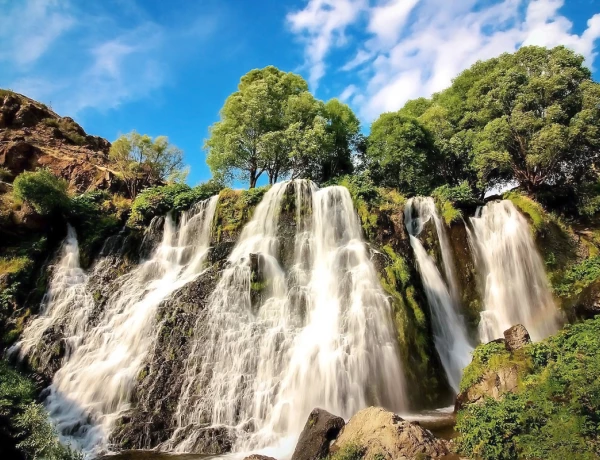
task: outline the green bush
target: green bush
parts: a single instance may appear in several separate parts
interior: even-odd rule
[[[185,184],[178,183],[169,185],[149,188],[137,195],[132,205],[132,211],[127,224],[132,227],[141,227],[148,224],[155,216],[163,215],[170,211],[180,212],[188,209],[194,204],[200,201],[207,199],[216,194],[222,189],[221,184],[213,180],[208,181],[193,188]],[[258,191],[257,193],[265,193]]]
[[[492,459],[515,459],[519,458],[564,460],[568,458],[593,459],[600,457],[600,378],[600,317],[581,323],[567,327],[556,335],[540,343],[528,345],[525,351],[531,362],[531,367],[520,369],[520,377],[523,382],[517,393],[508,393],[499,401],[488,399],[482,404],[472,404],[459,411],[456,428],[460,435],[456,441],[459,453],[473,458]],[[495,354],[484,351],[481,356],[487,355],[490,362]]]
[[[68,185],[66,181],[55,176],[48,169],[40,169],[34,172],[28,171],[24,172],[17,176],[14,182],[14,196],[18,199],[28,202],[40,215],[47,215],[66,211],[69,207],[70,201],[67,192]]]
[[[33,382],[12,368],[4,361],[0,359],[0,431],[9,436],[14,440],[18,449],[25,454],[27,459],[60,460],[73,460],[83,458],[80,454],[73,451],[68,447],[60,444],[55,430],[48,419],[48,415],[43,406],[35,402],[36,389]]]
[[[507,362],[510,357],[503,343],[493,342],[478,346],[473,352],[473,358],[470,364],[464,370],[460,385],[460,389],[462,392],[477,382],[487,370],[494,370]]]
[[[448,184],[443,185],[432,191],[432,196],[442,201],[448,201],[455,205],[462,206],[468,206],[477,204],[478,200],[476,199],[470,186],[467,181],[463,181],[457,186],[451,186]]]
[[[554,288],[555,292],[562,297],[569,297],[580,294],[584,289],[600,279],[600,256],[585,259],[579,263],[568,268],[560,281]]]

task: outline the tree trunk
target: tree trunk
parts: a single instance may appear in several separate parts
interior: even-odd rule
[[[257,179],[256,171],[257,170],[254,169],[250,170],[250,181],[249,188],[251,189],[256,187],[256,183]]]

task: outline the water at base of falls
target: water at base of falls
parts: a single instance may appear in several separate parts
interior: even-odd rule
[[[431,313],[435,345],[449,383],[453,390],[458,393],[460,381],[463,369],[470,363],[473,347],[470,342],[464,321],[458,310],[458,290],[454,276],[451,252],[443,224],[437,213],[433,198],[427,197],[416,197],[407,201],[405,209],[405,223],[415,255]],[[433,221],[441,253],[445,277],[445,281],[433,258],[429,256],[418,238],[425,224],[431,220]]]
[[[341,187],[318,188],[307,180],[275,184],[266,194],[243,231],[206,309],[205,315],[199,318],[195,330],[193,349],[186,364],[185,379],[177,412],[178,428],[170,441],[161,446],[162,450],[192,451],[204,426],[225,427],[233,434],[234,451],[261,451],[282,458],[289,456],[311,410],[320,407],[347,418],[368,405],[379,405],[398,411],[406,408],[405,389],[389,303],[380,285],[361,234],[361,228],[348,191]],[[291,196],[294,201],[294,221],[279,225],[285,203],[289,207]],[[284,239],[281,227],[289,228],[296,233]]]
[[[20,347],[23,353],[36,347],[44,333],[41,329],[59,324],[64,327],[65,339],[71,346],[47,391],[46,406],[63,440],[91,455],[105,450],[108,436],[117,417],[128,407],[139,369],[154,339],[155,332],[154,321],[156,310],[160,303],[177,289],[195,279],[203,271],[203,262],[209,248],[211,227],[218,197],[199,203],[188,212],[183,213],[177,228],[169,215],[164,221],[163,238],[150,259],[142,263],[129,273],[118,278],[99,318],[91,325],[82,318],[88,308],[88,300],[92,307],[94,303],[89,292],[85,292],[86,278],[79,266],[75,235],[71,228],[64,247],[63,256],[51,282],[47,304],[40,317],[25,329]],[[67,267],[79,282],[74,289],[73,282],[64,282]],[[73,299],[75,290],[79,298]]]
[[[502,337],[505,330],[516,324],[523,324],[530,333],[532,340],[541,340],[556,331],[559,325],[558,311],[554,305],[543,263],[538,253],[527,221],[509,200],[503,200],[488,203],[477,211],[471,222],[473,229],[469,234],[471,244],[477,256],[478,271],[484,275],[484,310],[481,314],[479,330],[480,338],[483,343]]]

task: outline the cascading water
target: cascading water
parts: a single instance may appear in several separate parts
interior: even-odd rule
[[[429,197],[415,197],[407,201],[405,208],[405,223],[415,255],[432,316],[432,325],[435,345],[450,385],[454,391],[458,392],[463,369],[470,363],[472,348],[463,319],[459,312],[457,298],[458,291],[453,271],[453,261],[444,226],[439,217],[433,199]],[[445,281],[433,260],[427,252],[418,238],[425,224],[433,219],[440,248],[445,277]]]
[[[208,252],[213,218],[218,197],[209,200],[199,203],[189,212],[183,213],[177,228],[170,216],[165,217],[162,242],[155,250],[151,258],[117,280],[116,285],[97,321],[83,336],[79,334],[81,321],[80,302],[72,302],[69,309],[48,308],[45,316],[36,321],[44,321],[49,324],[59,321],[67,325],[67,331],[74,333],[67,340],[72,341],[76,338],[77,345],[65,359],[62,367],[57,371],[49,388],[46,406],[62,437],[91,455],[106,448],[106,440],[118,415],[128,407],[139,369],[154,339],[154,318],[158,305],[174,291],[193,280],[202,272],[204,260]],[[24,333],[24,344],[39,340],[40,336],[35,322]]]
[[[51,282],[42,302],[40,315],[29,324],[22,335],[21,340],[8,351],[9,355],[18,354],[20,360],[27,356],[31,359],[35,359],[44,367],[52,358],[52,350],[39,346],[45,333],[52,327],[63,328],[62,334],[69,339],[66,342],[65,359],[67,359],[80,342],[88,326],[88,317],[94,306],[94,300],[87,288],[88,277],[80,267],[79,256],[79,248],[75,230],[68,224],[67,236],[61,248],[61,253],[59,261],[54,268]]]
[[[383,405],[394,410],[405,409],[404,383],[392,322],[390,306],[382,290],[361,234],[361,228],[348,191],[341,187],[330,187],[320,190],[307,180],[275,184],[267,193],[244,229],[205,311],[197,321],[194,347],[186,364],[186,375],[177,413],[178,430],[162,448],[166,450],[192,451],[203,426],[228,426],[236,435],[234,450],[241,451],[278,445],[274,452],[283,457],[289,455],[309,413],[316,406],[346,417],[369,404]],[[292,192],[295,196],[295,215],[291,224],[279,225]],[[285,241],[280,230],[295,226],[293,241]],[[284,260],[293,265],[286,271]]]
[[[484,310],[481,314],[479,329],[480,338],[483,343],[503,336],[503,331],[517,324],[523,324],[529,332],[533,340],[541,340],[556,331],[559,325],[558,312],[553,302],[543,264],[534,243],[527,220],[520,214],[510,200],[488,202],[484,207],[478,209],[475,217],[471,218],[473,229],[469,234],[472,246],[477,255],[478,271],[483,274],[485,287],[484,292]]]

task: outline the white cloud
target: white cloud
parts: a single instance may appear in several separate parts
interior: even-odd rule
[[[347,86],[340,95],[339,99],[344,102],[348,101],[353,95],[355,95],[358,89],[355,85],[351,84],[352,85]]]
[[[349,28],[359,28],[362,39],[353,56],[340,70],[360,70],[348,74],[354,94],[360,93],[361,97],[350,98],[364,120],[371,121],[384,111],[397,110],[409,99],[421,96],[427,96],[448,86],[456,75],[477,61],[515,50],[524,45],[532,44],[552,47],[561,44],[567,46],[586,57],[587,64],[591,66],[596,53],[595,44],[600,36],[600,13],[588,19],[586,31],[579,35],[572,32],[572,23],[560,12],[565,0],[500,0],[492,3],[481,0],[462,0],[458,2],[443,0],[388,0],[382,3],[373,0],[369,3],[355,4],[359,11],[337,24],[336,33],[342,34]],[[306,23],[319,23],[305,18],[304,26],[291,29],[308,39],[322,39],[318,54],[313,55],[310,40],[305,50],[309,63],[316,67],[317,72],[311,74],[311,79],[322,77],[326,67],[326,59],[339,45],[316,25],[312,34],[307,34]],[[311,0],[305,9],[290,16],[301,17],[309,10],[315,14],[315,5],[323,3]],[[370,19],[363,25],[358,20],[362,13]]]
[[[0,53],[0,61],[4,60],[20,67],[35,63],[53,44],[59,37],[74,27],[76,23],[65,4],[56,0],[27,0],[20,3],[15,2],[8,6],[4,2],[0,3],[3,13],[0,17],[0,39],[3,44]]]
[[[356,21],[360,13],[367,5],[367,0],[310,0],[305,8],[297,12],[288,15],[287,19],[292,31],[302,37],[306,44],[305,52],[306,58],[306,64],[309,68],[309,80],[312,86],[316,88],[320,79],[325,74],[325,65],[324,60],[329,50],[334,46],[339,46],[345,42],[345,33],[346,27]]]

